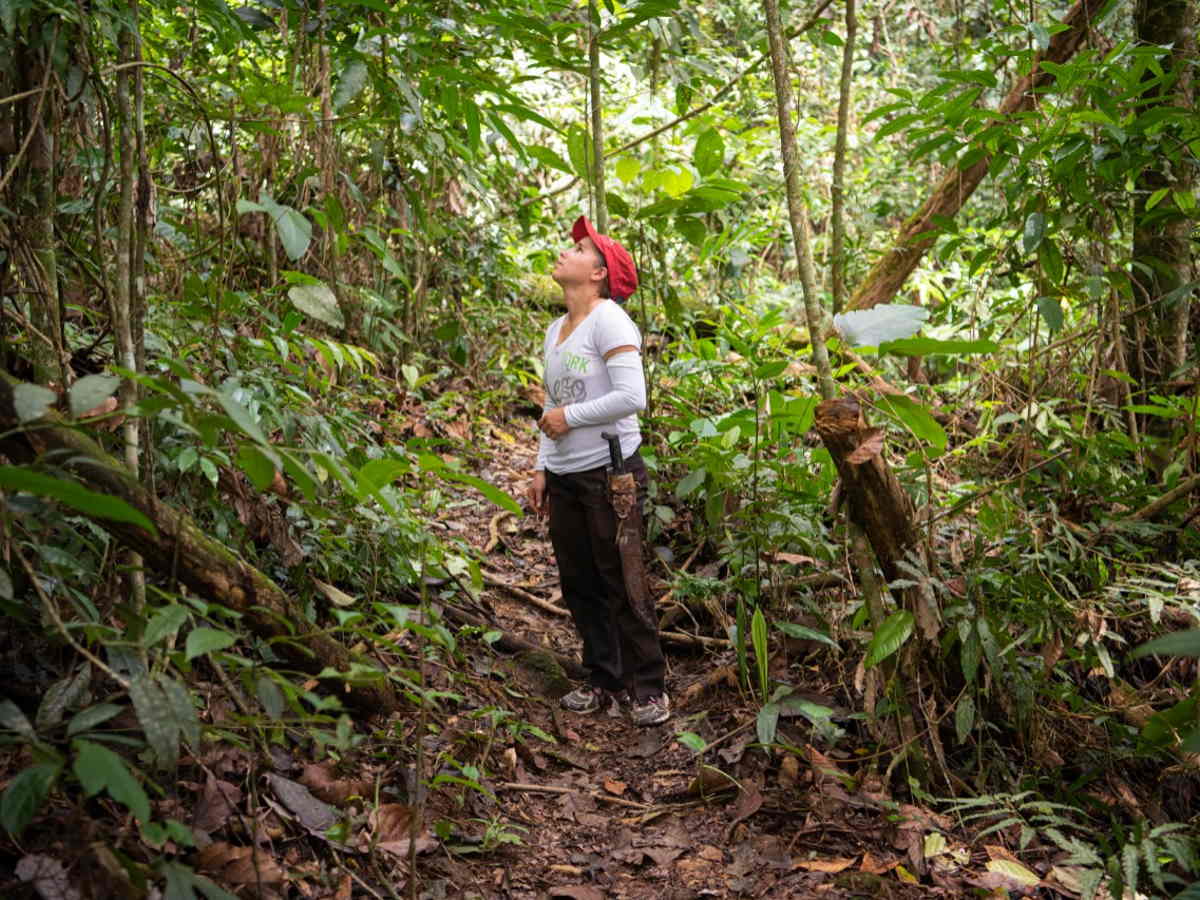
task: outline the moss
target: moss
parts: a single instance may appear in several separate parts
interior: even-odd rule
[[[514,658],[518,668],[517,675],[530,689],[550,698],[558,698],[570,690],[571,684],[563,668],[554,655],[546,651],[531,650],[518,653]]]

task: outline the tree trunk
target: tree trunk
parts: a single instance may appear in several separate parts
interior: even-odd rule
[[[92,490],[124,500],[153,522],[158,533],[152,535],[135,525],[98,518],[94,521],[124,546],[140,554],[148,567],[179,581],[200,596],[239,612],[247,628],[297,669],[313,675],[328,667],[346,672],[355,658],[343,645],[314,626],[305,634],[306,616],[276,584],[217,541],[204,534],[189,517],[156,499],[131,473],[82,432],[45,420],[32,429],[18,432],[0,442],[1,451],[15,459],[36,459],[53,452],[67,471]],[[344,699],[363,714],[388,714],[399,707],[394,693],[381,670],[380,681],[350,686]],[[0,378],[0,428],[11,429],[17,425],[11,382]]]
[[[1131,279],[1133,307],[1126,343],[1131,373],[1145,393],[1158,392],[1187,362],[1189,315],[1195,291],[1179,290],[1195,278],[1189,238],[1194,224],[1187,211],[1181,209],[1175,199],[1180,194],[1191,195],[1195,183],[1194,160],[1187,158],[1186,151],[1170,150],[1158,157],[1158,163],[1142,172],[1137,179]],[[1143,99],[1160,106],[1194,110],[1194,67],[1197,63],[1196,10],[1194,0],[1139,0],[1135,9],[1135,30],[1138,43],[1172,48],[1160,61],[1167,79],[1148,90]],[[1153,209],[1147,209],[1149,199],[1159,195]],[[1158,77],[1147,70],[1146,78]]]
[[[953,169],[946,174],[922,206],[903,224],[891,249],[876,263],[849,301],[848,309],[864,309],[888,302],[895,296],[940,232],[937,220],[953,218],[985,177],[991,158],[986,156],[966,169]],[[1047,50],[1036,58],[1031,73],[1018,80],[1000,106],[998,113],[1001,117],[1013,116],[1030,108],[1037,88],[1050,82],[1053,77],[1038,65],[1043,61],[1062,63],[1074,55],[1086,38],[1096,15],[1107,0],[1077,0],[1062,22],[1067,27],[1054,35]]]
[[[795,133],[795,107],[789,72],[786,63],[787,56],[778,0],[764,0],[775,94],[790,224],[800,276],[814,364],[817,370],[821,396],[828,401],[836,393],[824,340],[819,339],[822,321],[809,235],[808,214],[804,204],[800,180]]]
[[[846,35],[843,49],[831,191],[831,227],[832,231],[830,261],[832,293],[832,310],[834,314],[840,313],[844,305],[846,260],[845,256],[844,185],[847,138],[852,79],[852,67],[857,25],[856,19],[855,0],[846,0]]]
[[[605,189],[604,150],[600,76],[600,50],[599,39],[601,20],[595,0],[589,0],[589,73],[592,151],[591,156],[592,167],[591,178],[594,201],[594,223],[598,233],[604,234],[608,232],[608,213]]]

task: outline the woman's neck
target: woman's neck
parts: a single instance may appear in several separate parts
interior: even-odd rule
[[[606,299],[589,290],[581,291],[569,291],[564,291],[564,300],[566,307],[568,320],[572,325],[577,324],[589,315],[591,311]]]

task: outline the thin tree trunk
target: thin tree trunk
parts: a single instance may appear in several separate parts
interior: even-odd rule
[[[594,223],[597,231],[604,235],[608,230],[608,214],[605,187],[603,126],[600,71],[600,14],[595,0],[589,0],[589,74],[592,152],[591,157],[592,168],[591,177],[594,200]]]
[[[136,123],[132,99],[136,66],[123,66],[117,73],[116,90],[120,192],[116,228],[116,278],[112,314],[117,360],[120,366],[131,372],[138,372],[137,353],[133,333],[135,278],[134,256],[138,247],[134,209],[135,189],[135,163],[138,155]],[[123,426],[124,463],[136,479],[139,471],[139,418],[127,415]],[[130,22],[121,24],[118,45],[119,62],[123,64],[134,61],[136,40],[137,0],[129,0]],[[145,600],[145,584],[141,557],[134,551],[128,558],[130,594],[134,607],[140,609]],[[120,401],[122,408],[129,409],[137,404],[137,382],[131,377],[126,377],[121,384]]]
[[[1131,373],[1145,393],[1155,392],[1186,364],[1190,309],[1194,292],[1187,292],[1168,303],[1163,299],[1194,279],[1190,238],[1194,223],[1186,211],[1179,208],[1175,198],[1180,194],[1191,194],[1195,182],[1194,161],[1181,149],[1182,158],[1173,162],[1161,157],[1159,164],[1142,172],[1137,181],[1131,280],[1136,322],[1131,330],[1145,334],[1140,346],[1129,342]],[[1193,69],[1197,63],[1197,14],[1194,0],[1139,0],[1134,13],[1136,37],[1141,44],[1171,47],[1161,62],[1168,81],[1148,90],[1145,99],[1167,107],[1195,110]],[[1149,199],[1164,190],[1153,209],[1147,209]],[[1147,78],[1158,77],[1148,70]]]
[[[831,223],[832,235],[831,258],[832,310],[836,314],[842,310],[845,297],[845,199],[844,180],[854,52],[857,26],[855,0],[846,0],[846,35],[843,50],[831,192]]]
[[[966,169],[953,169],[946,174],[920,208],[902,226],[892,247],[873,267],[849,301],[848,309],[863,309],[889,302],[900,289],[936,238],[940,230],[937,220],[953,218],[987,174],[991,157],[985,156]],[[1047,50],[1036,58],[1031,73],[1019,79],[997,110],[1000,117],[1010,117],[1031,108],[1037,88],[1050,82],[1054,77],[1039,65],[1046,61],[1060,64],[1073,56],[1087,37],[1095,17],[1107,0],[1078,0],[1061,23],[1067,27],[1054,35]]]
[[[777,111],[789,217],[802,288],[806,318],[810,334],[813,360],[818,373],[820,391],[823,398],[829,401],[836,393],[825,343],[820,338],[822,321],[809,235],[808,214],[803,202],[795,136],[795,106],[786,61],[787,56],[779,10],[778,0],[764,0]]]
[[[239,612],[244,626],[297,669],[315,675],[327,667],[347,672],[354,659],[348,648],[312,625],[312,633],[303,633],[308,621],[302,609],[264,574],[202,531],[189,517],[157,499],[133,474],[81,431],[56,424],[49,417],[32,429],[16,432],[0,442],[0,451],[17,460],[32,460],[54,453],[63,467],[93,491],[120,498],[145,515],[157,528],[154,535],[135,525],[99,518],[93,520],[123,545],[144,557],[147,565],[171,580],[177,579],[200,596]],[[361,712],[384,715],[398,709],[397,698],[381,674],[381,680],[350,686],[345,698]],[[12,382],[0,377],[0,429],[15,429],[18,422],[14,407]]]

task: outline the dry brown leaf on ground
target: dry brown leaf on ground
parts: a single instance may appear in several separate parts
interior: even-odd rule
[[[209,773],[201,796],[196,805],[193,820],[193,827],[209,833],[219,830],[225,824],[243,798],[243,793],[239,787],[227,781],[218,779]]]
[[[864,853],[858,869],[869,874],[880,875],[884,874],[897,866],[897,860],[887,860],[876,857],[868,851]]]
[[[361,836],[360,843],[362,850],[371,845],[403,859],[409,855],[412,843],[413,819],[415,812],[412,807],[402,804],[382,804],[368,815],[368,831]],[[416,843],[417,853],[424,853],[437,846],[437,842],[422,825]]]
[[[22,882],[31,882],[41,900],[81,900],[81,892],[71,885],[65,866],[60,860],[44,854],[29,854],[22,858],[15,867],[15,873]]]
[[[855,858],[831,858],[827,859],[797,860],[792,864],[792,868],[800,870],[822,872],[833,874],[841,872],[853,866],[855,862]]]
[[[338,815],[335,809],[328,804],[316,798],[308,788],[297,782],[269,772],[265,777],[276,796],[286,809],[295,815],[302,825],[311,832],[321,834],[338,822]]]
[[[372,794],[373,783],[367,779],[345,779],[336,777],[333,769],[334,763],[326,762],[318,764],[311,763],[304,766],[299,782],[308,788],[320,800],[338,806],[343,806],[353,796],[367,797]]]
[[[569,885],[565,886],[558,886],[549,888],[549,898],[567,898],[567,900],[605,900],[605,894],[596,888],[586,885]]]
[[[219,882],[236,885],[261,883],[268,884],[282,882],[286,877],[283,870],[267,851],[244,846],[235,846],[219,840],[198,852],[196,862],[198,870],[211,875]]]
[[[603,781],[604,789],[609,793],[618,796],[622,796],[625,792],[628,786],[625,782],[613,779]]]

